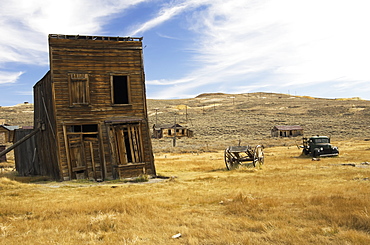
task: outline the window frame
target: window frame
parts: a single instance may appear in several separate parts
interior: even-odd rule
[[[68,76],[69,99],[69,102],[71,107],[78,106],[83,106],[90,105],[90,83],[89,74],[83,73],[69,73]],[[79,86],[77,86],[72,83],[77,83],[79,82],[84,82],[84,94],[85,98],[79,98],[79,97],[75,95],[82,95],[77,93],[74,90],[74,88]],[[78,101],[81,100],[82,99],[82,101]]]
[[[131,105],[132,101],[131,94],[131,84],[130,75],[126,73],[113,73],[115,74],[110,74],[110,83],[111,89],[110,87],[111,97],[111,105],[114,106],[124,106]],[[127,95],[127,103],[115,103],[115,97],[114,80],[115,77],[126,77]]]

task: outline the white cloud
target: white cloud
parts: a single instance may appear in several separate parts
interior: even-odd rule
[[[345,0],[341,1],[331,0],[315,0],[307,1],[285,0],[276,1],[270,0],[231,0],[227,1],[219,0],[211,1],[192,1],[193,5],[184,6],[182,2],[163,11],[153,20],[143,24],[140,31],[145,31],[168,20],[181,10],[184,14],[187,8],[206,5],[189,13],[187,17],[189,28],[200,36],[192,45],[194,53],[194,61],[198,63],[198,68],[191,73],[172,81],[168,81],[162,84],[179,84],[171,89],[158,96],[165,98],[169,96],[185,94],[201,86],[210,85],[210,90],[219,88],[232,81],[236,87],[243,88],[242,84],[246,82],[252,85],[243,87],[247,90],[251,88],[262,89],[266,88],[280,90],[304,86],[313,91],[319,86],[322,93],[334,92],[338,87],[327,85],[335,83],[347,84],[357,80],[358,86],[366,87],[370,77],[370,71],[367,66],[370,55],[370,33],[366,31],[370,18],[367,12],[368,1],[364,0]],[[250,80],[258,74],[267,76],[256,81]],[[316,88],[309,88],[312,84]]]
[[[147,81],[148,85],[158,85],[169,86],[168,90],[155,96],[163,98],[188,96],[198,89],[208,87],[210,91],[222,89],[226,92],[232,91],[247,92],[251,90],[285,91],[302,87],[316,91],[319,86],[321,93],[348,90],[351,84],[357,85],[352,91],[359,92],[370,91],[369,81],[370,71],[367,67],[370,55],[370,35],[367,31],[367,26],[370,20],[367,10],[368,0],[279,0],[172,0],[170,1],[157,1],[163,8],[150,20],[132,28],[131,35],[144,34],[152,29],[159,28],[164,23],[175,19],[180,23],[179,28],[186,28],[196,34],[196,38],[188,46],[187,54],[193,54],[191,64],[193,70],[172,80],[162,79]],[[53,33],[58,34],[104,35],[103,26],[117,14],[122,12],[137,4],[151,0],[66,0],[62,1],[26,0],[2,0],[0,11],[0,69],[11,62],[17,63],[46,65],[48,61],[47,48],[47,34]],[[22,73],[0,72],[0,83],[14,83]],[[155,29],[156,33],[167,33],[166,30]],[[172,39],[171,35],[160,35],[165,38]]]
[[[1,72],[0,75],[0,84],[10,84],[15,83],[24,72]]]
[[[133,5],[148,0],[133,0],[127,1],[101,0],[97,1],[91,0],[65,0],[61,1],[27,0],[2,0],[0,11],[0,28],[1,32],[0,41],[0,66],[7,62],[18,62],[28,64],[38,64],[43,65],[47,64],[47,34],[78,34],[95,35],[100,32],[104,32],[102,26],[109,21],[111,16]],[[105,17],[103,22],[102,17]]]

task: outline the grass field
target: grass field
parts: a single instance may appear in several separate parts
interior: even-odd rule
[[[48,181],[23,183],[37,180],[17,177],[14,172],[4,172],[0,181],[0,244],[370,244],[370,166],[362,163],[370,162],[370,144],[366,141],[345,141],[336,143],[341,152],[339,157],[331,158],[323,158],[319,161],[312,161],[311,158],[300,157],[300,151],[295,146],[273,147],[265,149],[265,165],[257,169],[244,166],[236,170],[226,171],[222,151],[214,152],[175,154],[176,153],[155,153],[155,162],[158,175],[170,177],[156,181],[133,183],[126,183],[122,181],[108,181],[101,183],[86,181],[52,182]],[[177,234],[179,238],[171,238]]]

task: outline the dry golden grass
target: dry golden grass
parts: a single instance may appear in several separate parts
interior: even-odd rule
[[[338,142],[341,153],[337,158],[324,158],[319,161],[313,161],[309,158],[299,157],[300,151],[295,146],[287,147],[275,147],[265,149],[265,165],[260,169],[244,167],[228,172],[224,166],[223,152],[192,154],[179,154],[163,153],[155,155],[157,171],[159,175],[172,177],[160,182],[143,184],[124,183],[116,181],[102,183],[82,182],[63,182],[23,183],[6,178],[0,178],[0,244],[370,244],[370,168],[362,163],[370,160],[370,147],[367,141],[350,142]],[[181,232],[181,237],[176,239],[171,237]],[[356,164],[356,167],[341,164]]]

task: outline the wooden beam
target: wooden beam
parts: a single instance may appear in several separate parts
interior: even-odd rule
[[[0,157],[6,154],[12,150],[17,147],[24,142],[33,136],[40,131],[41,131],[41,128],[40,127],[36,129],[32,131],[32,132],[21,139],[6,149],[4,151],[0,152]]]

